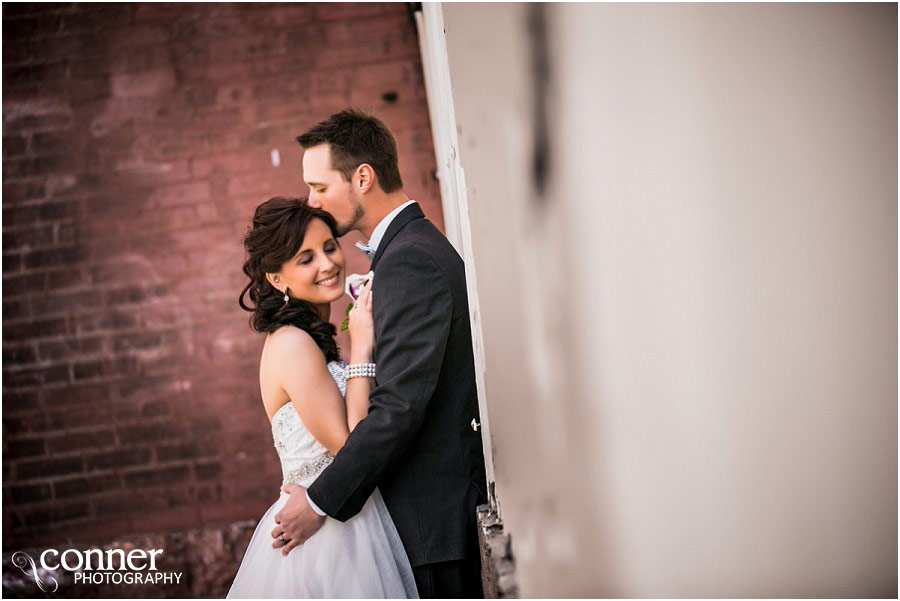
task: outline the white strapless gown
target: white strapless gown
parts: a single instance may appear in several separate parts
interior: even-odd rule
[[[305,543],[293,549],[287,557],[281,555],[280,549],[273,548],[271,533],[275,526],[274,517],[290,496],[284,492],[262,517],[253,535],[227,598],[418,598],[417,591],[411,567],[395,527],[377,488],[356,516],[343,523],[327,517],[323,527]],[[293,482],[307,488],[334,458],[305,428],[292,404],[288,402],[276,412],[272,420],[273,439],[281,462],[284,482]],[[342,362],[330,362],[328,367],[343,396],[346,391]]]

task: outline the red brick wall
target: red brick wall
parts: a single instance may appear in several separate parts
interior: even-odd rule
[[[273,195],[303,195],[299,148],[293,138],[320,119],[349,105],[369,109],[387,123],[397,136],[406,191],[424,205],[427,214],[442,227],[433,153],[416,33],[405,4],[122,4],[3,4],[3,549],[67,541],[103,541],[131,533],[169,531],[258,517],[278,495],[280,472],[258,391],[257,365],[262,338],[250,331],[236,298],[243,285],[241,240],[255,205]],[[348,236],[344,243],[353,271],[365,271],[366,264]],[[271,150],[280,151],[281,166],[272,166]],[[339,302],[333,314],[339,322],[346,303]]]

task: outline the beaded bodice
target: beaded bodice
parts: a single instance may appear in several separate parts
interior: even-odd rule
[[[333,456],[311,435],[302,422],[294,407],[293,403],[289,401],[275,412],[271,422],[274,444],[281,462],[284,483],[291,482],[308,487],[315,479],[333,460]],[[346,363],[342,361],[331,361],[327,365],[329,371],[338,386],[342,397],[346,394],[346,381],[344,373]]]

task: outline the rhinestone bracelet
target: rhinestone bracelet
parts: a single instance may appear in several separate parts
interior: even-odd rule
[[[347,380],[357,377],[369,377],[374,378],[376,365],[375,363],[353,363],[348,365],[345,370],[345,376]]]

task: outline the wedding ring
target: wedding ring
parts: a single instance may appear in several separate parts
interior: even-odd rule
[[[287,544],[287,540],[284,538],[283,533],[281,533],[278,538],[283,544]]]

